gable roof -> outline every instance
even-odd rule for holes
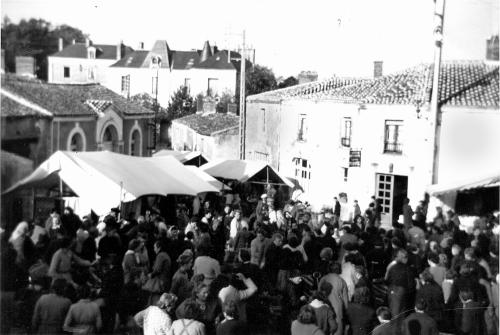
[[[197,65],[200,57],[198,51],[173,51],[172,58],[172,68],[175,69],[189,69]]]
[[[134,51],[121,58],[120,60],[115,63],[110,66],[112,67],[123,67],[136,68],[145,67],[144,64],[145,60],[149,53],[149,51],[140,50],[138,51]]]
[[[283,99],[289,99],[293,98],[300,99],[331,100],[348,103],[387,104],[409,104],[413,105],[430,103],[432,90],[433,64],[422,64],[396,73],[369,80],[356,80],[350,84],[348,80],[341,85],[325,85],[324,81],[320,83],[311,83],[263,93],[248,97],[247,102],[266,98]],[[483,108],[499,108],[499,65],[486,63],[482,61],[447,61],[442,63],[440,79],[440,104],[447,106],[471,106]]]
[[[14,95],[10,94],[2,89],[0,92],[1,116],[4,117],[15,117],[34,116],[42,118],[51,118],[53,115],[45,113],[43,109],[38,106],[34,105],[20,99]]]
[[[205,115],[199,114],[192,114],[172,121],[173,123],[177,123],[185,125],[202,135],[209,136],[215,135],[215,133],[239,127],[239,117],[235,115],[222,113],[213,113]]]
[[[53,57],[80,58],[87,58],[87,47],[85,43],[76,43],[70,45],[66,47],[62,50],[51,55]],[[96,55],[96,59],[106,59],[111,60],[116,59],[117,55],[117,45],[95,44],[90,45],[97,49]],[[122,57],[132,52],[134,50],[128,46],[122,45]]]
[[[239,60],[234,58],[240,58],[240,54],[236,52],[231,51],[231,61],[228,63],[229,52],[226,50],[217,51],[214,55],[211,55],[211,50],[208,50],[209,46],[205,45],[204,50],[195,50],[187,51],[171,50],[165,40],[158,40],[150,51],[142,50],[131,52],[110,66],[113,67],[138,68],[149,68],[152,56],[160,56],[162,60],[161,68],[169,68],[177,70],[187,70],[192,68],[201,69],[234,70],[239,70]],[[206,59],[201,63],[202,53],[205,53]],[[247,68],[252,64],[248,63]]]
[[[208,57],[205,61],[198,64],[193,67],[200,69],[209,69],[230,70],[236,70],[235,65],[230,60],[228,63],[228,58],[229,56],[227,50],[222,50],[212,56]],[[236,57],[236,54],[233,56]]]
[[[37,106],[41,109],[45,110],[55,116],[72,116],[95,115],[101,113],[110,106],[117,112],[127,115],[154,115],[153,111],[147,109],[136,103],[130,101],[108,89],[98,84],[75,85],[73,84],[50,84],[37,80],[32,80],[13,75],[2,75],[2,90],[10,94]],[[5,110],[2,105],[2,115],[5,113],[20,113],[15,111]],[[17,107],[13,104],[8,102],[9,109]],[[24,109],[24,113],[28,112]]]

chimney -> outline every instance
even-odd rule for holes
[[[116,60],[120,60],[122,57],[122,50],[123,42],[121,39],[120,41],[117,45],[116,56]]]
[[[62,51],[63,47],[63,40],[64,39],[60,38],[58,40],[58,51]]]
[[[374,61],[374,75],[373,73],[374,78],[378,78],[383,76],[383,61]]]
[[[489,61],[499,61],[499,36],[497,35],[493,35],[495,36],[491,36],[491,38],[486,40],[486,60]]]
[[[85,40],[85,46],[88,47],[89,47],[91,43],[89,39],[87,37]]]
[[[72,39],[72,43],[73,45],[76,44],[76,39]]]
[[[200,63],[205,61],[206,60],[210,57],[212,56],[211,48],[209,42],[210,41],[206,41],[204,45],[200,59]]]
[[[140,50],[144,50],[144,42],[139,42],[139,46],[138,49]]]

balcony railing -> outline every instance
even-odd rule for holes
[[[351,145],[351,138],[349,137],[342,137],[341,140],[341,145],[345,147],[350,147]]]
[[[397,143],[385,142],[384,145],[384,153],[391,153],[398,154],[402,154],[402,145],[401,143]]]

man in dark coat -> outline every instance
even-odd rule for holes
[[[389,308],[382,306],[384,307],[379,307],[376,311],[377,318],[380,323],[377,327],[375,327],[371,334],[374,335],[399,335],[400,331],[397,331],[396,322],[391,321],[391,314]]]
[[[438,335],[439,333],[436,321],[431,317],[424,312],[427,308],[425,301],[420,300],[415,303],[415,312],[409,315],[403,322],[403,334],[406,335],[420,334],[421,335]]]

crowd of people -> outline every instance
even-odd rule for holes
[[[285,201],[271,185],[260,197],[231,194],[216,201],[202,201],[198,198],[189,206],[178,206],[175,220],[166,220],[152,208],[137,216],[132,212],[123,219],[117,207],[101,219],[91,215],[81,218],[67,207],[61,215],[55,208],[46,221],[20,222],[12,232],[2,232],[1,268],[1,333],[74,334],[106,334],[129,333],[189,335],[258,334],[326,335],[435,334],[442,332],[456,334],[498,334],[498,215],[484,216],[475,221],[470,233],[463,230],[458,216],[451,210],[445,213],[439,208],[435,218],[427,218],[427,201],[421,201],[414,212],[407,198],[391,229],[381,229],[381,204],[374,197],[366,210],[361,210],[357,202],[346,210],[345,202],[335,199],[332,208],[313,213],[299,201]]]

